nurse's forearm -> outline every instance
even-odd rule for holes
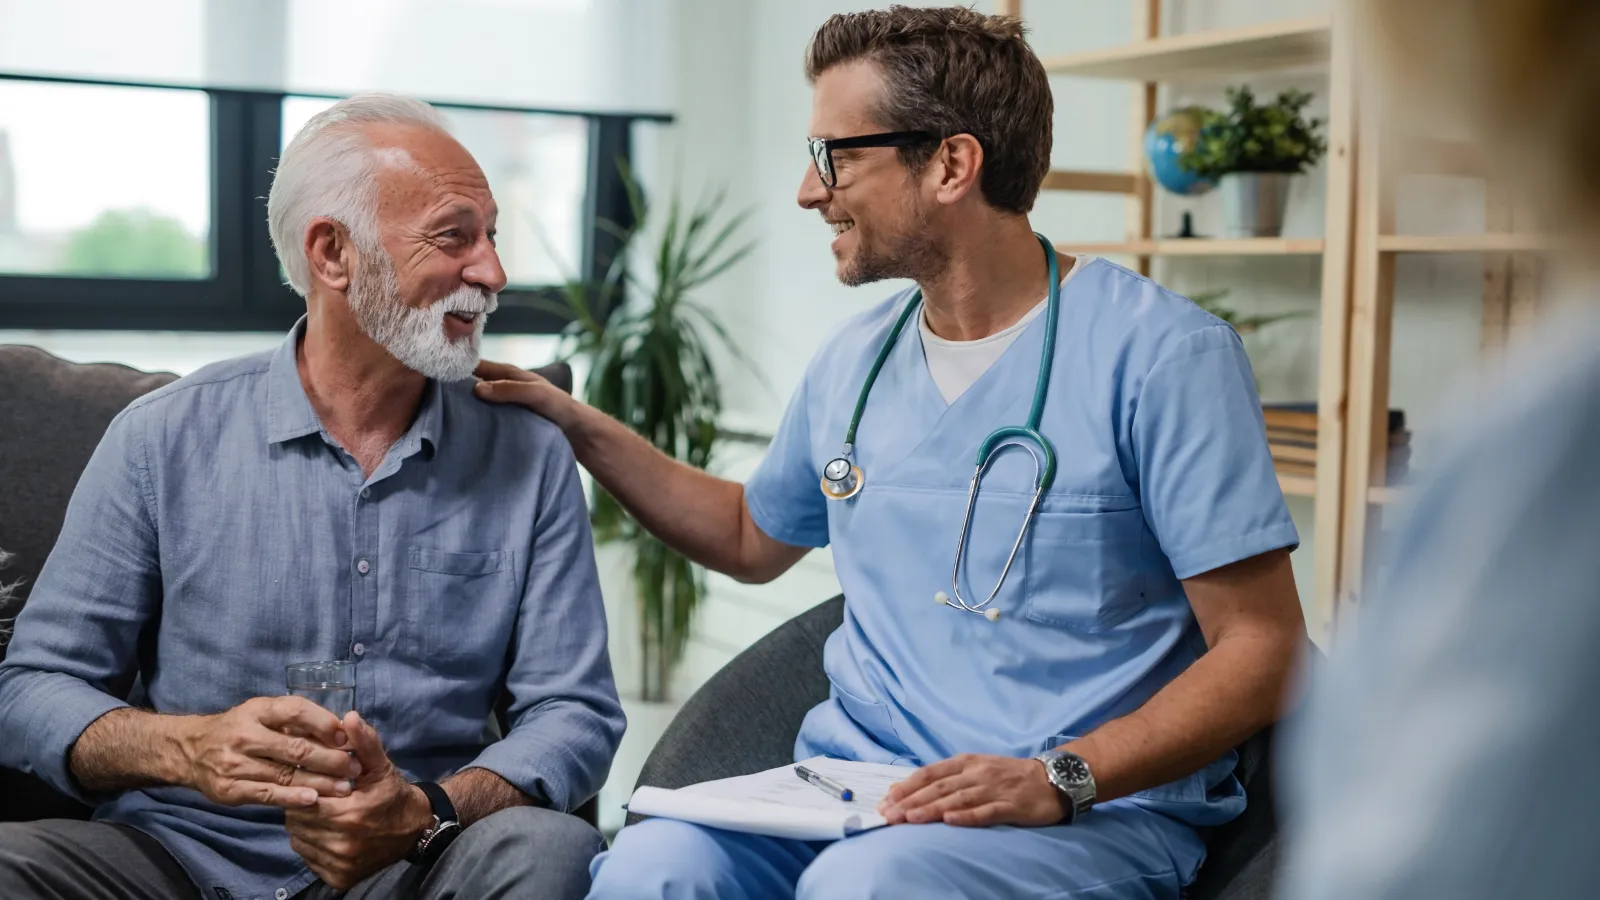
[[[1260,701],[1268,683],[1276,684],[1277,674],[1264,672],[1240,678],[1242,668],[1255,662],[1256,653],[1224,644],[1214,649],[1137,711],[1110,722],[1061,748],[1084,757],[1094,774],[1099,802],[1165,784],[1199,770],[1238,745],[1271,720]]]
[[[1208,652],[1138,709],[1063,747],[1085,758],[1095,776],[1098,800],[1107,800],[1165,784],[1203,768],[1278,718],[1285,704],[1286,685],[1297,655],[1305,643],[1304,628],[1287,554],[1275,552],[1184,582],[1209,645]]]
[[[591,407],[574,404],[575,409],[564,429],[580,464],[644,527],[670,547],[703,566],[744,581],[763,582],[779,576],[803,556],[806,550],[780,543],[759,530],[748,513],[742,484],[714,476],[667,456],[617,420]]]

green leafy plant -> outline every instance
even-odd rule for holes
[[[1221,319],[1234,329],[1241,337],[1255,332],[1269,325],[1282,321],[1311,315],[1309,311],[1294,311],[1279,313],[1250,315],[1241,313],[1221,302],[1230,293],[1226,288],[1194,293],[1189,299],[1198,306]],[[1259,378],[1256,378],[1256,387],[1258,394],[1261,389]]]
[[[1179,156],[1179,166],[1210,180],[1230,173],[1247,172],[1300,173],[1316,163],[1327,150],[1321,132],[1326,120],[1318,118],[1307,119],[1303,113],[1313,95],[1300,90],[1285,90],[1269,105],[1258,105],[1253,91],[1246,85],[1227,89],[1228,107],[1224,110],[1207,109],[1201,116],[1201,129],[1194,143]]]
[[[1267,314],[1242,314],[1221,302],[1230,292],[1226,289],[1217,289],[1196,293],[1189,298],[1198,306],[1221,319],[1242,335],[1253,333],[1266,326],[1285,320],[1303,317],[1309,315],[1309,311],[1295,311]]]
[[[703,470],[713,460],[723,396],[710,348],[718,341],[737,362],[750,364],[713,311],[694,298],[696,292],[734,266],[753,249],[753,243],[733,240],[748,218],[749,210],[724,217],[724,191],[687,206],[674,191],[652,248],[641,247],[650,213],[642,190],[625,166],[623,173],[635,226],[624,230],[613,223],[602,225],[619,239],[621,246],[600,283],[567,279],[560,311],[573,317],[565,331],[566,357],[583,356],[590,363],[585,385],[585,401],[623,423],[672,458]],[[591,521],[597,542],[625,542],[633,551],[633,581],[640,626],[641,699],[665,700],[670,676],[686,644],[694,612],[705,592],[703,571],[639,526],[614,497],[596,483],[591,508]],[[649,252],[648,265],[633,265],[639,251]]]

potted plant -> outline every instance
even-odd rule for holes
[[[1194,293],[1189,299],[1198,306],[1222,320],[1236,331],[1242,338],[1270,325],[1286,320],[1308,316],[1311,312],[1306,310],[1264,314],[1242,314],[1230,306],[1225,306],[1222,302],[1230,292],[1224,288]],[[1258,393],[1262,390],[1258,376],[1254,382]]]
[[[650,220],[643,192],[625,167],[623,173],[635,225],[626,229],[603,223],[621,244],[599,284],[568,278],[558,308],[572,319],[564,331],[564,358],[584,356],[589,366],[584,386],[585,401],[625,424],[668,455],[702,470],[713,459],[723,398],[710,347],[718,341],[736,361],[748,362],[713,311],[694,298],[695,293],[744,258],[754,244],[733,242],[749,211],[723,217],[724,194],[720,192],[688,209],[674,191],[646,265],[633,257]],[[703,571],[636,524],[618,502],[596,482],[589,512],[597,544],[622,542],[632,560],[632,583],[639,629],[640,699],[649,702],[666,701],[671,674],[685,647],[694,612],[705,592]]]
[[[1228,296],[1229,291],[1224,288],[1195,293],[1190,297],[1191,301],[1229,325],[1241,336],[1251,334],[1268,325],[1281,321],[1310,315],[1309,311],[1295,311],[1266,314],[1242,314],[1230,307],[1222,305],[1221,301]]]
[[[1281,234],[1291,178],[1315,164],[1327,149],[1320,132],[1325,120],[1305,117],[1303,113],[1312,96],[1300,90],[1285,90],[1269,105],[1258,105],[1253,91],[1247,85],[1227,89],[1227,109],[1204,111],[1199,136],[1180,156],[1180,166],[1204,179],[1216,180],[1222,195],[1225,230],[1231,237],[1275,237]]]

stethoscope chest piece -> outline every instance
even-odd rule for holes
[[[846,455],[832,459],[824,468],[820,488],[829,499],[844,500],[854,496],[861,490],[864,482],[862,471]]]

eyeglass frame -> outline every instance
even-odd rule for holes
[[[837,186],[837,177],[832,158],[833,150],[840,150],[883,147],[903,147],[938,140],[937,136],[931,132],[915,130],[888,132],[832,139],[808,137],[807,141],[814,165],[823,185],[831,190]]]

